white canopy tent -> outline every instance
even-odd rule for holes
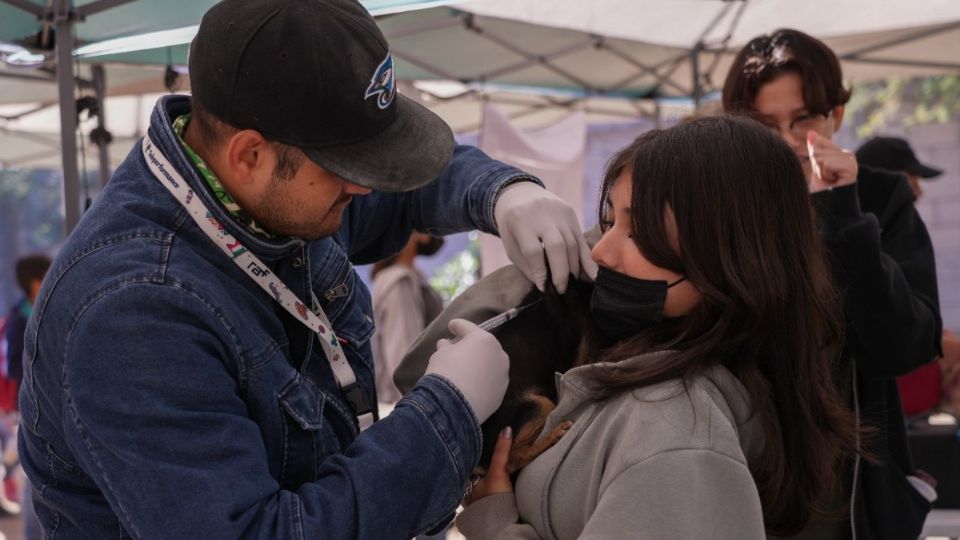
[[[423,71],[416,79],[444,79],[461,83],[461,97],[494,96],[513,85],[531,85],[570,97],[556,102],[580,103],[594,96],[689,98],[696,107],[702,98],[720,90],[735,53],[754,37],[784,27],[796,28],[822,39],[840,56],[847,80],[873,80],[896,76],[919,76],[960,72],[960,3],[955,0],[809,0],[802,2],[783,0],[708,1],[702,0],[609,0],[586,2],[579,0],[477,0],[458,4],[462,29],[457,43],[470,43],[411,60]],[[432,29],[394,41],[398,57],[403,58],[408,41],[420,52],[438,44],[439,30]],[[461,49],[473,51],[485,61],[466,64],[454,56]],[[452,41],[454,30],[447,27],[444,41]],[[450,84],[443,102],[448,100],[457,84]],[[503,62],[492,62],[493,50]]]
[[[841,56],[849,80],[960,72],[960,2],[952,0],[816,0],[670,0],[461,0],[368,0],[363,4],[383,9],[378,21],[391,43],[402,91],[421,100],[461,132],[479,127],[481,100],[497,103],[510,118],[531,124],[551,123],[574,107],[585,112],[589,121],[635,118],[639,115],[657,116],[660,108],[680,101],[695,105],[720,87],[734,53],[752,37],[782,27],[794,27],[822,38]],[[63,15],[71,0],[50,0],[45,8],[34,0],[0,0],[0,41],[27,27],[22,11],[40,12],[42,21],[75,24],[85,12],[93,17],[77,26],[80,47],[70,47],[69,62],[103,62],[107,93],[162,91],[165,62],[182,63],[200,15],[212,1],[171,0],[170,5],[144,0],[78,0],[72,16]],[[42,92],[36,79],[51,77],[48,72],[17,73],[17,80],[3,76],[9,69],[0,69],[0,103],[18,103],[0,110],[0,138],[19,137],[17,144],[6,145],[15,156],[0,153],[0,160],[25,165],[47,163],[42,150],[59,141],[63,158],[67,201],[77,201],[76,178],[68,174],[76,152],[73,137],[56,137],[55,115],[39,122],[21,114],[59,101],[64,134],[73,123],[72,76]],[[124,155],[145,113],[113,113],[109,104],[105,111]],[[82,66],[79,79],[94,88],[94,73]],[[13,10],[20,19],[4,19]],[[43,141],[44,125],[51,138]],[[430,8],[403,12],[411,7]]]
[[[7,121],[0,120],[0,167],[59,169],[61,165],[59,121],[59,111],[55,103],[51,105],[41,103],[38,111],[32,104],[0,105],[0,119],[7,117]],[[155,83],[156,87],[148,91],[106,97],[101,116],[109,121],[109,129],[112,139],[108,146],[106,154],[106,168],[112,171],[124,159],[135,142],[145,132],[154,103],[163,93],[162,85]],[[82,151],[78,151],[81,162],[86,161],[88,171],[99,168],[100,147],[89,142],[90,134],[98,125],[98,118],[87,119],[87,114],[82,114],[79,128],[84,137],[78,137],[78,144]],[[91,181],[98,184],[103,182],[98,175]],[[29,113],[18,117],[22,113]]]
[[[960,4],[954,0],[807,0],[800,2],[789,0],[760,0],[709,2],[701,0],[672,0],[668,2],[625,0],[606,0],[601,4],[571,0],[483,0],[462,5],[465,9],[473,13],[622,39],[630,39],[693,51],[700,43],[703,53],[734,51],[754,37],[782,27],[794,28],[826,40],[847,63],[848,70],[854,78],[877,76],[864,67],[868,64],[888,66],[880,76],[917,74],[911,68],[954,71],[960,68]],[[726,41],[729,48],[721,49]]]

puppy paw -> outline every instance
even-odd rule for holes
[[[527,441],[523,444],[518,446],[519,437],[512,450],[507,465],[508,472],[512,474],[521,469],[531,462],[541,454],[556,444],[569,430],[573,426],[573,421],[563,421],[547,435],[531,442]],[[537,428],[536,433],[533,437],[535,440],[542,430],[543,426],[541,423]],[[523,428],[525,429],[531,425],[529,424]]]

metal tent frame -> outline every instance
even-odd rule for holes
[[[660,45],[569,29],[562,29],[472,13],[470,3],[457,8],[439,7],[419,12],[416,16],[388,15],[379,19],[397,60],[412,72],[407,81],[440,80],[459,82],[464,89],[449,96],[416,87],[425,100],[441,104],[463,99],[483,99],[514,106],[510,118],[521,118],[551,107],[573,108],[610,116],[657,116],[661,98],[683,96],[698,109],[704,99],[719,89],[713,78],[717,71],[737,50],[730,45],[741,17],[754,0],[726,0],[714,4],[715,13],[691,46]],[[48,77],[41,73],[0,73],[0,76],[36,81],[57,81],[61,123],[61,141],[67,233],[73,229],[80,216],[76,136],[77,109],[73,94],[76,86],[93,90],[98,99],[103,100],[106,83],[102,67],[94,66],[90,81],[75,74],[75,28],[89,18],[136,0],[94,0],[78,6],[79,0],[46,0],[45,7],[30,0],[0,0],[0,5],[8,5],[36,17],[44,27],[56,29],[56,70]],[[960,62],[901,59],[876,54],[894,47],[960,28],[960,20],[930,26],[838,52],[842,62],[873,64],[960,72]],[[431,33],[460,29],[467,33],[447,35],[449,39],[474,39],[502,61],[475,68],[474,61],[445,66],[442,52],[428,43]],[[529,29],[548,29],[563,34],[562,44],[547,48],[508,31],[513,23]],[[591,76],[571,67],[578,55],[596,54],[599,65],[620,79],[597,82]],[[626,108],[613,109],[600,106],[592,98],[613,98],[630,103]],[[101,176],[105,178],[109,166],[105,147],[99,147]],[[513,86],[527,93],[524,99],[509,96]],[[644,56],[642,46],[656,49],[656,54]],[[537,92],[539,99],[530,99],[530,92]],[[106,129],[103,117],[98,127]],[[606,69],[617,64],[619,71]],[[687,66],[689,76],[680,68]]]
[[[662,97],[659,88],[669,88],[693,101],[694,109],[699,109],[703,97],[715,89],[705,77],[725,52],[739,18],[747,4],[744,0],[726,3],[719,13],[701,33],[701,37],[693,48],[688,50],[678,48],[673,56],[655,63],[646,62],[626,51],[613,38],[595,34],[583,34],[579,42],[554,49],[545,53],[538,53],[525,49],[509,38],[488,27],[485,23],[488,18],[468,12],[454,9],[452,17],[410,25],[384,32],[387,38],[392,40],[459,26],[508,52],[521,57],[521,61],[491,70],[474,73],[468,76],[455,74],[409,50],[393,45],[392,50],[395,57],[443,79],[459,82],[469,88],[460,93],[452,96],[438,96],[420,88],[420,92],[437,101],[449,101],[469,97],[510,102],[504,98],[488,96],[483,90],[492,80],[536,66],[541,67],[559,76],[570,84],[566,90],[578,96],[566,99],[549,98],[545,104],[528,105],[526,109],[512,114],[512,118],[520,117],[547,106],[574,107],[590,97],[618,97],[637,101]],[[591,49],[606,52],[611,56],[634,67],[635,71],[613,84],[602,86],[595,85],[558,65],[557,61],[569,55]],[[732,10],[736,10],[726,36],[716,45],[709,48],[702,40],[721,23]],[[687,59],[691,61],[692,70],[689,87],[682,86],[670,78]],[[633,83],[644,76],[652,77],[656,84],[641,92],[626,90]],[[711,68],[704,72],[700,71],[700,61],[707,55],[712,55]],[[636,112],[642,115],[649,114],[638,102]],[[594,109],[597,113],[617,115],[622,113]],[[579,32],[568,30],[571,34]]]
[[[75,6],[73,0],[50,0],[44,7],[25,0],[0,0],[4,3],[33,15],[48,28],[52,26],[55,30],[56,66],[55,80],[58,86],[60,115],[60,142],[62,159],[65,215],[65,234],[69,234],[79,221],[81,213],[76,131],[77,125],[77,106],[74,94],[76,84],[88,84],[94,89],[97,100],[101,103],[105,95],[106,81],[102,66],[93,66],[94,81],[86,81],[75,77],[73,52],[75,47],[74,28],[77,23],[99,13],[135,0],[99,0],[80,6]],[[105,182],[109,174],[109,158],[105,144],[99,144],[101,181]],[[44,77],[21,74],[18,76],[39,79]],[[105,128],[104,119],[100,117],[100,126]]]
[[[723,74],[714,81],[718,68],[725,62],[729,63],[740,48],[731,44],[745,11],[758,2],[749,0],[724,0],[708,23],[698,32],[699,36],[691,46],[662,46],[676,50],[674,56],[655,62],[646,61],[621,49],[625,39],[578,31],[569,27],[555,27],[558,32],[580,33],[583,42],[542,53],[536,53],[520,46],[512,39],[488,28],[488,23],[500,19],[501,15],[489,16],[472,13],[470,3],[458,8],[451,20],[411,26],[394,32],[397,37],[407,37],[419,33],[425,34],[440,28],[458,25],[511,53],[523,57],[522,61],[495,70],[474,73],[466,76],[454,74],[414,51],[394,47],[395,56],[439,78],[459,82],[470,88],[460,94],[446,97],[431,95],[432,99],[443,101],[475,96],[485,98],[483,88],[491,85],[491,80],[538,65],[569,82],[568,91],[577,93],[578,97],[561,102],[553,101],[553,106],[576,105],[592,97],[609,96],[638,100],[646,97],[657,99],[669,95],[687,97],[698,110],[704,98],[720,90]],[[892,48],[916,42],[960,28],[960,20],[937,25],[928,25],[856,48],[837,47],[838,57],[846,66],[869,65],[960,72],[960,62],[907,59],[881,53]],[[604,51],[619,60],[634,66],[636,71],[619,82],[600,87],[557,64],[560,59],[591,48]],[[647,95],[621,91],[641,77],[653,78],[654,83]],[[689,63],[690,78],[678,76],[678,69]],[[846,35],[823,38],[829,43]],[[531,110],[513,114],[524,115]]]
[[[138,0],[94,0],[80,5],[74,0],[47,0],[43,6],[28,0],[0,0],[0,5],[7,5],[36,18],[43,26],[45,32],[52,28],[56,37],[55,48],[56,70],[46,70],[47,75],[34,73],[18,73],[0,72],[0,77],[37,81],[55,82],[58,87],[61,126],[60,131],[60,144],[63,175],[65,218],[65,234],[69,234],[79,221],[82,210],[80,197],[77,146],[77,106],[74,93],[76,87],[92,89],[99,104],[103,103],[107,86],[106,75],[102,65],[93,64],[91,81],[76,76],[74,55],[78,45],[75,35],[76,27],[90,18],[116,8],[133,3]],[[105,138],[98,138],[93,141],[98,147],[101,182],[105,184],[110,172],[108,149]],[[388,13],[401,12],[418,2],[389,1],[385,0],[376,5],[377,12]],[[98,130],[105,134],[106,127],[102,106],[98,118]],[[442,5],[454,0],[430,0],[423,5]],[[34,111],[28,111],[20,114],[29,114]]]

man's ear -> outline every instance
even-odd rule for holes
[[[845,107],[844,105],[839,105],[833,109],[834,127],[833,133],[831,135],[839,130],[842,124]]]
[[[230,137],[225,146],[222,165],[225,170],[220,174],[224,176],[223,180],[235,189],[243,189],[251,187],[264,179],[268,180],[272,177],[273,165],[273,150],[271,144],[257,131],[248,129],[236,132]]]

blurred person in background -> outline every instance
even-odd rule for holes
[[[415,259],[419,256],[429,257],[436,254],[443,245],[443,238],[415,231],[403,249],[394,256],[374,264],[371,273],[373,284],[372,297],[375,327],[373,342],[377,394],[380,404],[391,405],[396,403],[402,396],[393,381],[393,374],[398,364],[417,337],[443,309],[443,299],[430,285],[415,264]]]
[[[5,396],[2,440],[3,462],[3,492],[0,499],[0,507],[11,513],[20,513],[25,539],[38,540],[42,537],[31,499],[29,479],[15,472],[19,463],[16,445],[16,424],[18,417],[17,395],[23,376],[23,364],[22,359],[26,328],[43,281],[51,265],[51,259],[43,253],[20,258],[15,264],[15,273],[18,284],[25,296],[9,310],[5,325],[5,367],[4,372]],[[24,484],[19,484],[21,478]]]
[[[927,364],[897,379],[904,412],[908,417],[931,411],[942,404],[946,410],[955,414],[960,413],[960,339],[948,329],[943,329],[941,341],[942,354],[936,363]],[[944,170],[921,163],[907,140],[896,137],[874,137],[862,145],[855,153],[859,164],[901,173],[905,176],[918,201],[924,194],[921,181],[932,181],[941,176]]]
[[[799,538],[917,539],[935,495],[928,481],[913,468],[895,379],[940,356],[941,323],[933,248],[926,228],[913,206],[914,194],[903,175],[859,165],[854,154],[830,140],[841,126],[850,91],[844,88],[840,64],[834,52],[822,42],[798,30],[784,29],[754,38],[738,53],[729,70],[722,93],[723,108],[729,112],[747,112],[758,117],[783,138],[799,158],[806,175],[823,242],[830,259],[833,277],[843,294],[846,343],[838,367],[842,393],[866,424],[877,431],[874,437],[861,442],[876,461],[852,460],[842,481],[847,485],[846,495],[834,501],[834,508],[846,518],[812,520]]]
[[[22,357],[24,346],[24,337],[28,320],[33,311],[33,307],[43,280],[51,264],[51,260],[47,255],[38,254],[20,258],[15,264],[15,273],[18,285],[24,295],[9,311],[5,330],[6,352],[6,366],[5,373],[7,378],[15,383],[18,389],[23,377],[23,370]]]
[[[908,182],[915,195],[917,201],[924,195],[920,180],[930,181],[936,179],[943,174],[943,170],[923,164],[917,158],[912,148],[906,140],[896,137],[874,137],[861,145],[855,153],[858,164],[900,173],[906,176]]]

